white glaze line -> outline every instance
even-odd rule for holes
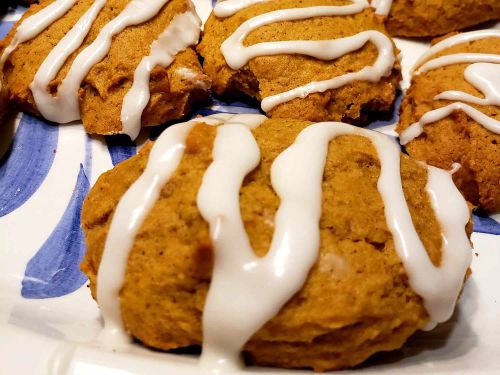
[[[104,329],[100,335],[100,340],[103,344],[114,348],[130,341],[122,322],[119,295],[125,276],[125,272],[129,253],[136,235],[146,216],[158,198],[162,188],[177,168],[182,158],[185,147],[185,139],[195,123],[193,122],[171,126],[157,141],[151,151],[147,166],[140,178],[135,181],[123,196],[116,208],[106,240],[97,276],[97,297],[104,320]]]
[[[490,131],[496,134],[500,134],[500,121],[496,120],[491,117],[489,117],[478,110],[464,103],[456,102],[449,105],[428,112],[423,115],[418,122],[412,124],[400,133],[400,144],[405,145],[422,134],[424,126],[441,120],[449,116],[453,111],[462,111],[465,113],[475,121]]]
[[[186,123],[174,125],[165,130],[155,143],[150,153],[146,168],[142,174],[131,186],[123,196],[117,206],[110,226],[97,276],[97,299],[101,308],[104,321],[104,328],[99,337],[99,342],[107,347],[118,348],[122,347],[130,341],[122,322],[119,295],[120,290],[123,284],[128,256],[138,231],[151,208],[157,200],[162,188],[177,168],[184,153],[186,136],[195,124],[200,122],[217,125],[234,117],[236,122],[260,123],[264,117],[257,115],[240,115],[218,114],[202,118],[194,119]]]
[[[388,16],[390,12],[392,5],[393,0],[372,0],[371,2],[371,6],[375,9],[375,13],[379,15],[386,16]]]
[[[352,36],[331,41],[331,45],[334,46],[332,51],[338,51],[345,47],[350,48],[346,53],[352,52],[360,48],[369,41],[375,44],[379,53],[377,59],[373,65],[365,67],[359,71],[342,75],[328,80],[313,82],[307,84],[282,93],[264,98],[261,105],[263,110],[267,112],[271,110],[278,105],[297,98],[304,98],[312,93],[323,92],[341,87],[356,81],[378,82],[383,77],[390,76],[395,60],[392,43],[386,35],[377,31],[369,30]],[[316,45],[321,50],[321,41]],[[311,41],[311,44],[316,43]],[[359,46],[359,48],[354,47]]]
[[[302,287],[310,269],[316,261],[319,247],[319,221],[321,214],[321,186],[323,167],[319,161],[312,164],[296,159],[292,148],[282,154],[273,163],[271,174],[272,184],[281,201],[275,220],[275,230],[270,250],[265,257],[259,258],[253,252],[241,218],[239,202],[239,190],[246,175],[259,165],[261,152],[249,128],[242,125],[236,125],[232,122],[219,127],[213,153],[213,162],[204,175],[203,182],[198,194],[198,207],[202,216],[210,225],[210,230],[215,257],[214,270],[203,316],[203,351],[200,363],[204,367],[230,370],[238,366],[240,352],[245,342],[283,306],[290,297]],[[315,155],[321,159],[323,149],[319,147],[321,151]],[[311,182],[304,184],[304,180]]]
[[[392,42],[385,34],[374,30],[364,31],[353,36],[331,40],[315,41],[290,41],[266,42],[244,47],[243,42],[250,32],[260,27],[277,22],[306,19],[314,17],[325,16],[351,15],[361,12],[369,6],[365,0],[356,0],[351,4],[343,6],[319,6],[302,8],[282,9],[256,16],[242,23],[234,33],[221,44],[221,51],[229,67],[233,69],[240,69],[252,59],[259,56],[266,56],[284,54],[301,54],[324,60],[332,60],[359,49],[369,42],[375,44],[378,50],[378,57],[374,65],[366,67],[356,73],[349,73],[327,80],[307,84],[279,94],[264,98],[262,102],[262,109],[267,112],[278,105],[296,98],[305,98],[310,94],[340,87],[354,81],[362,80],[375,82],[390,74],[395,61]],[[219,14],[229,14],[259,1],[250,1],[239,3],[228,0],[217,4]]]
[[[121,32],[127,27],[143,23],[154,17],[166,3],[169,0],[131,0],[119,15],[103,27],[94,41],[77,55],[68,73],[59,87],[57,96],[44,97],[42,101],[36,105],[38,109],[46,119],[60,123],[66,123],[80,119],[79,101],[78,98],[81,83],[92,67],[102,60],[106,56],[110,49],[113,37]]]
[[[456,162],[452,163],[451,169],[447,172],[451,175],[452,175],[458,172],[462,167],[463,166],[459,163]]]
[[[30,86],[34,99],[35,103],[41,112],[43,116],[47,118],[47,113],[42,112],[45,108],[43,103],[52,100],[52,94],[47,91],[48,86],[60,70],[70,55],[76,51],[82,44],[97,16],[106,3],[106,0],[95,0],[93,4],[71,29],[57,44],[51,51],[39,68]]]
[[[486,29],[488,30],[481,30],[462,33],[452,36],[441,41],[433,46],[416,61],[414,68],[411,70],[412,74],[414,70],[419,67],[432,56],[447,49],[456,45],[469,42],[483,39],[493,37],[500,37],[500,30]]]
[[[464,231],[464,226],[468,219],[468,211],[464,212],[465,202],[452,183],[433,170],[428,190],[434,194],[434,207],[441,212],[449,208],[439,205],[446,195],[447,201],[457,205],[460,209],[436,213],[443,222],[444,257],[442,267],[436,269],[430,260],[413,224],[403,190],[400,175],[400,149],[389,138],[381,134],[357,128],[346,124],[329,122],[311,125],[301,132],[293,145],[278,156],[271,167],[271,182],[281,202],[275,218],[275,230],[269,251],[265,257],[255,257],[242,221],[239,205],[239,190],[246,175],[258,165],[260,153],[251,133],[243,127],[225,125],[219,129],[213,154],[214,161],[205,174],[198,196],[198,207],[203,217],[209,222],[215,258],[212,280],[203,315],[204,339],[201,365],[217,373],[238,368],[240,352],[248,339],[281,309],[283,305],[303,286],[310,269],[317,259],[319,248],[319,222],[321,215],[321,192],[324,169],[330,140],[341,135],[357,135],[369,138],[373,143],[380,158],[381,170],[377,186],[384,202],[387,225],[394,239],[396,250],[408,274],[411,287],[423,298],[432,321],[437,323],[448,320],[455,304],[468,265],[470,245]],[[450,258],[449,249],[459,246],[461,253]]]
[[[377,186],[383,200],[387,225],[392,235],[397,253],[403,264],[409,279],[410,286],[423,300],[430,318],[430,326],[446,321],[450,318],[463,282],[466,270],[470,264],[470,244],[464,230],[469,217],[468,210],[465,216],[463,208],[467,209],[467,205],[464,199],[455,186],[451,178],[444,178],[438,173],[436,168],[429,170],[427,190],[442,230],[442,250],[445,254],[439,268],[433,265],[420,238],[414,226],[404,194],[400,174],[400,149],[387,137],[376,132],[372,135],[365,135],[370,138],[376,149],[380,160],[381,170]],[[363,135],[360,131],[365,132],[369,131],[355,128],[359,135]],[[448,203],[456,204],[458,207],[450,207]],[[448,255],[452,248],[454,252],[453,256]],[[447,203],[442,203],[445,198]]]
[[[221,51],[225,58],[228,65],[233,69],[241,69],[249,60],[258,56],[267,55],[289,54],[294,53],[306,54],[310,56],[327,60],[333,58],[330,56],[338,56],[343,54],[339,52],[328,51],[333,47],[328,44],[323,44],[319,45],[318,43],[332,42],[336,40],[314,41],[292,41],[264,42],[249,46],[244,46],[243,43],[247,36],[253,31],[259,28],[273,23],[294,20],[301,20],[316,17],[324,16],[351,15],[361,12],[365,7],[361,4],[356,3],[344,6],[320,6],[301,8],[282,9],[262,14],[254,17],[244,22],[237,28],[235,32],[224,41],[221,46]],[[349,47],[343,46],[346,51],[349,51]]]
[[[415,66],[418,67],[416,74],[424,73],[430,70],[450,65],[466,63],[472,64],[465,69],[464,74],[466,81],[483,94],[484,99],[467,93],[455,90],[446,91],[435,96],[433,100],[448,100],[457,102],[425,113],[418,122],[412,124],[400,133],[400,141],[403,146],[422,134],[426,125],[443,119],[455,111],[460,110],[464,112],[475,121],[493,133],[500,134],[500,121],[486,115],[464,102],[485,106],[492,105],[500,106],[500,55],[496,54],[472,53],[459,53],[441,56],[437,58],[425,61],[431,56],[453,46],[463,43],[494,37],[500,37],[500,30],[482,30],[474,32],[459,34],[444,40],[434,46],[425,54],[419,60]],[[419,67],[422,60],[426,62]]]
[[[167,27],[152,44],[150,54],[142,59],[134,73],[134,78],[132,86],[125,96],[121,112],[122,129],[122,133],[127,134],[131,139],[135,139],[139,134],[141,127],[141,119],[144,109],[148,103],[150,98],[150,92],[149,88],[151,72],[155,66],[168,67],[173,61],[176,55],[188,47],[197,43],[199,38],[201,27],[201,22],[194,9],[192,9],[184,13],[176,15]]]
[[[466,80],[479,91],[483,94],[484,98],[479,98],[464,92],[452,90],[441,93],[434,97],[434,100],[450,100],[465,101],[473,104],[485,106],[490,105],[500,106],[500,64],[479,63],[475,63],[470,65],[465,69],[464,74]],[[496,56],[500,59],[500,55]]]
[[[4,50],[0,58],[0,69],[3,73],[3,68],[6,61],[12,52],[16,49],[18,45],[34,38],[38,35],[54,22],[60,18],[75,4],[77,0],[59,0],[53,2],[38,12],[26,18],[17,28],[13,38],[9,44]],[[0,82],[0,89],[1,87],[1,80]]]
[[[459,53],[455,54],[447,55],[430,60],[424,64],[417,70],[416,74],[424,73],[431,70],[446,66],[457,64],[466,64],[483,62],[484,63],[495,63],[500,64],[500,55],[491,54],[475,53]]]
[[[432,328],[439,322],[444,322],[452,316],[455,304],[461,291],[465,275],[472,261],[472,247],[465,230],[470,217],[469,210],[467,204],[453,182],[452,175],[461,167],[455,162],[450,172],[428,165],[428,180],[426,186],[430,201],[441,228],[442,234],[441,264],[439,268],[432,266],[428,266],[422,279],[426,279],[424,304],[432,320],[426,329]],[[441,285],[437,289],[436,285]]]
[[[222,18],[228,17],[233,15],[239,11],[255,4],[259,3],[268,2],[272,0],[224,0],[218,2],[215,6],[213,10],[215,16]]]

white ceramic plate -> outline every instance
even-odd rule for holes
[[[144,132],[137,143],[128,142],[122,138],[88,137],[79,123],[57,127],[27,115],[20,114],[0,127],[0,374],[41,375],[65,374],[80,375],[121,374],[201,374],[194,357],[154,352],[137,345],[128,353],[108,352],[89,344],[101,327],[99,311],[88,290],[86,278],[79,270],[79,262],[85,250],[79,220],[81,205],[88,190],[100,174],[121,160],[132,155],[151,134]],[[476,255],[472,266],[473,274],[466,286],[453,319],[431,332],[416,334],[402,350],[384,355],[379,355],[358,369],[344,372],[370,374],[384,372],[394,374],[435,373],[500,374],[500,250],[500,236],[488,233],[500,234],[500,217],[475,217],[475,230],[486,233],[474,233],[473,238]],[[396,40],[402,52],[404,72],[429,45],[425,42]],[[198,109],[197,113],[224,112],[259,112],[240,103],[223,103],[216,101],[212,107]],[[4,35],[24,9],[11,9],[0,24],[0,35]],[[396,117],[390,121],[372,124],[372,128],[391,134]],[[206,17],[211,9],[211,0],[199,0],[195,2],[202,17]],[[301,372],[248,368],[246,372],[295,374]]]

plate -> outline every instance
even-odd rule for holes
[[[100,174],[119,162],[135,154],[144,142],[158,135],[161,128],[143,132],[135,143],[124,137],[88,137],[80,123],[56,126],[26,114],[14,114],[0,127],[0,374],[60,375],[141,374],[201,374],[196,357],[155,352],[136,345],[127,353],[110,352],[91,344],[102,324],[98,308],[88,290],[86,277],[78,270],[85,248],[79,218],[85,196]],[[451,320],[430,332],[419,332],[399,351],[377,355],[358,369],[342,372],[348,374],[373,374],[377,373],[404,374],[432,373],[439,374],[496,374],[500,373],[500,254],[500,215],[490,217],[474,216],[475,232],[472,237],[474,245],[473,273],[466,285],[456,312]],[[428,41],[396,39],[396,44],[402,52],[402,63],[406,82],[409,69],[418,56],[429,47]],[[219,112],[244,113],[259,113],[258,109],[237,102],[227,103],[214,100],[213,106],[195,109],[191,115]],[[0,37],[4,35],[25,9],[12,7],[0,23]],[[371,128],[392,135],[397,118],[396,114],[392,120],[370,124]],[[297,374],[309,372],[255,368],[249,367],[244,373],[275,374]],[[207,18],[213,3],[209,0],[197,0],[195,4],[202,18]],[[499,24],[490,26],[500,28]]]

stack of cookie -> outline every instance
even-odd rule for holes
[[[500,17],[499,1],[430,1],[302,0],[228,0],[219,2],[203,28],[191,0],[48,0],[32,6],[4,40],[1,61],[2,108],[13,106],[60,124],[81,120],[88,133],[138,135],[141,128],[180,119],[213,94],[231,99],[244,98],[260,102],[263,115],[215,114],[172,125],[135,155],[101,176],[87,197],[81,217],[88,250],[81,268],[90,278],[91,291],[101,307],[105,324],[100,343],[117,349],[133,337],[150,347],[166,350],[202,345],[201,365],[219,371],[241,367],[243,356],[248,363],[289,368],[312,368],[319,371],[356,366],[375,353],[400,348],[416,330],[432,328],[451,318],[471,262],[471,207],[491,212],[500,211],[500,71],[500,30],[485,30],[451,34],[437,40],[415,65],[410,88],[404,93],[398,130],[401,146],[383,134],[361,127],[392,112],[401,82],[399,52],[390,36],[435,36]]]

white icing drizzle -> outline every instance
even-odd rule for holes
[[[119,295],[123,283],[129,253],[131,249],[136,235],[149,211],[159,196],[161,190],[178,166],[184,153],[186,136],[195,124],[202,122],[217,125],[234,117],[237,122],[256,123],[263,121],[264,116],[254,115],[237,115],[220,114],[192,120],[186,123],[174,125],[165,130],[155,143],[150,153],[146,168],[142,174],[131,186],[123,196],[116,208],[106,240],[97,276],[97,296],[104,320],[104,328],[98,339],[103,345],[114,348],[119,348],[130,341],[122,322]]]
[[[215,257],[213,276],[203,315],[204,341],[201,365],[217,372],[236,368],[240,365],[239,354],[247,340],[281,309],[283,305],[301,288],[318,256],[319,246],[319,222],[321,214],[321,187],[329,141],[340,135],[357,135],[369,138],[373,142],[380,159],[381,171],[377,186],[384,202],[387,224],[394,239],[396,250],[408,274],[411,288],[422,297],[433,324],[449,320],[470,262],[470,244],[463,229],[469,217],[466,203],[456,188],[447,172],[430,168],[427,189],[443,229],[443,260],[440,268],[433,265],[414,227],[403,190],[400,175],[400,150],[387,136],[341,123],[328,122],[311,125],[301,132],[294,143],[274,160],[271,171],[271,182],[281,202],[275,218],[275,230],[269,252],[262,258],[255,256],[244,228],[239,207],[239,191],[244,177],[259,164],[259,150],[248,128],[227,125],[219,128],[213,155],[214,161],[205,174],[198,196],[198,207],[203,217],[209,222]]]
[[[228,17],[233,15],[239,11],[252,5],[259,3],[268,2],[272,0],[222,0],[217,3],[214,8],[213,12],[215,16],[223,18]]]
[[[59,0],[53,2],[38,12],[26,18],[17,28],[13,38],[4,50],[0,58],[0,70],[3,71],[4,64],[12,52],[16,49],[18,45],[34,38],[38,35],[54,22],[60,18],[75,4],[77,0]],[[2,84],[0,81],[0,89]]]
[[[446,39],[435,45],[418,60],[416,65],[418,74],[441,67],[455,64],[470,63],[464,72],[465,79],[485,97],[480,98],[464,92],[454,90],[446,91],[435,96],[433,100],[449,100],[455,102],[446,106],[425,113],[418,122],[412,124],[400,133],[400,143],[404,145],[422,134],[425,125],[436,122],[445,118],[455,111],[462,111],[478,123],[493,133],[500,134],[500,121],[486,115],[480,111],[464,102],[484,106],[494,105],[500,107],[500,55],[477,53],[461,53],[446,55],[427,61],[432,55],[459,44],[492,37],[500,38],[500,30],[481,30],[456,35]]]
[[[220,17],[228,17],[233,15],[242,9],[246,8],[250,6],[258,3],[272,1],[270,0],[220,0],[214,8],[214,12],[215,16]],[[375,9],[375,13],[379,15],[387,16],[389,14],[392,4],[392,0],[371,0],[371,6]]]
[[[36,104],[41,113],[44,117],[49,118],[50,114],[43,105],[44,102],[50,102],[52,98],[52,94],[47,91],[47,87],[56,76],[70,55],[76,51],[82,44],[97,16],[106,3],[106,0],[95,0],[93,4],[71,29],[58,43],[52,50],[43,62],[36,73],[34,79],[30,85],[31,90]]]
[[[449,48],[459,44],[466,43],[487,38],[492,37],[500,37],[500,30],[490,29],[480,30],[468,32],[457,34],[443,40],[437,43],[427,50],[416,62],[412,71],[413,72],[415,68],[419,67],[432,56]]]
[[[452,112],[460,110],[464,112],[475,121],[493,133],[500,134],[500,121],[494,119],[488,116],[476,109],[462,102],[456,102],[445,106],[425,113],[418,122],[412,124],[400,134],[400,144],[405,145],[423,133],[424,127],[425,125],[439,121],[449,116]]]
[[[260,27],[277,22],[297,20],[323,16],[350,15],[358,13],[370,6],[366,0],[352,0],[352,4],[341,6],[318,6],[277,10],[256,16],[242,23],[234,33],[221,44],[221,51],[225,58],[227,64],[233,69],[240,69],[254,57],[284,54],[301,54],[324,60],[332,60],[361,48],[368,42],[372,42],[378,48],[378,56],[374,65],[368,66],[357,72],[349,73],[327,80],[310,83],[279,94],[264,98],[261,105],[263,110],[267,112],[276,106],[296,98],[304,98],[311,94],[341,87],[352,82],[361,80],[375,82],[391,73],[395,60],[392,42],[385,34],[374,30],[364,31],[353,36],[331,40],[311,41],[285,41],[260,43],[245,47],[243,42],[250,32]],[[242,2],[235,0],[227,0],[216,5],[213,12],[222,17],[231,15],[239,10],[264,0],[249,0]]]
[[[451,168],[448,172],[452,175],[458,172],[462,167],[463,166],[459,163],[455,163],[457,162],[453,163],[452,164]]]
[[[417,74],[423,73],[431,70],[439,68],[444,66],[456,64],[477,63],[493,63],[500,64],[500,55],[477,53],[456,53],[458,54],[453,54],[439,57],[435,59],[429,61],[423,65],[418,69]]]
[[[411,282],[412,277],[418,278],[422,289],[418,289],[412,284],[412,288],[423,297],[425,306],[431,318],[426,328],[431,329],[439,323],[447,320],[451,317],[463,283],[465,275],[472,261],[472,247],[464,229],[470,218],[469,210],[466,202],[452,181],[452,175],[460,168],[460,164],[454,163],[450,172],[428,165],[428,179],[426,187],[431,203],[442,232],[441,263],[439,267],[435,267],[430,261],[428,257],[425,257],[418,252],[413,253],[416,259],[410,260],[410,267],[405,266]]]
[[[371,6],[375,8],[375,13],[379,15],[386,16],[390,13],[391,8],[392,4],[392,0],[372,0],[371,2]]]
[[[80,119],[80,115],[78,94],[81,83],[92,67],[102,60],[107,54],[111,46],[112,38],[127,27],[143,23],[154,17],[165,4],[169,0],[131,0],[120,14],[102,28],[97,37],[93,42],[77,55],[68,73],[58,88],[57,96],[45,95],[36,104],[39,111],[48,120],[60,123],[66,123]]]
[[[150,74],[155,66],[167,67],[173,62],[175,55],[184,50],[188,47],[197,43],[201,28],[201,21],[194,11],[192,10],[175,16],[165,30],[151,46],[151,52],[149,56],[144,57],[135,71],[134,78],[132,86],[124,98],[121,114],[122,127],[122,133],[129,135],[130,139],[135,139],[138,135],[141,128],[141,117],[144,110],[150,99],[150,92],[149,88]]]
[[[317,259],[319,244],[319,221],[321,214],[321,186],[324,162],[321,151],[314,156],[308,155],[313,161],[313,169],[309,160],[299,163],[292,148],[280,155],[273,164],[271,174],[272,184],[281,201],[275,220],[275,230],[268,254],[261,258],[257,257],[252,249],[240,214],[239,192],[243,179],[260,163],[260,151],[249,128],[242,125],[236,125],[232,122],[219,127],[213,153],[213,162],[206,172],[198,196],[198,207],[201,214],[210,225],[210,230],[215,257],[213,274],[203,316],[203,351],[200,364],[204,367],[226,369],[237,367],[240,352],[248,339],[280,309],[292,295],[302,287],[310,269]]]

